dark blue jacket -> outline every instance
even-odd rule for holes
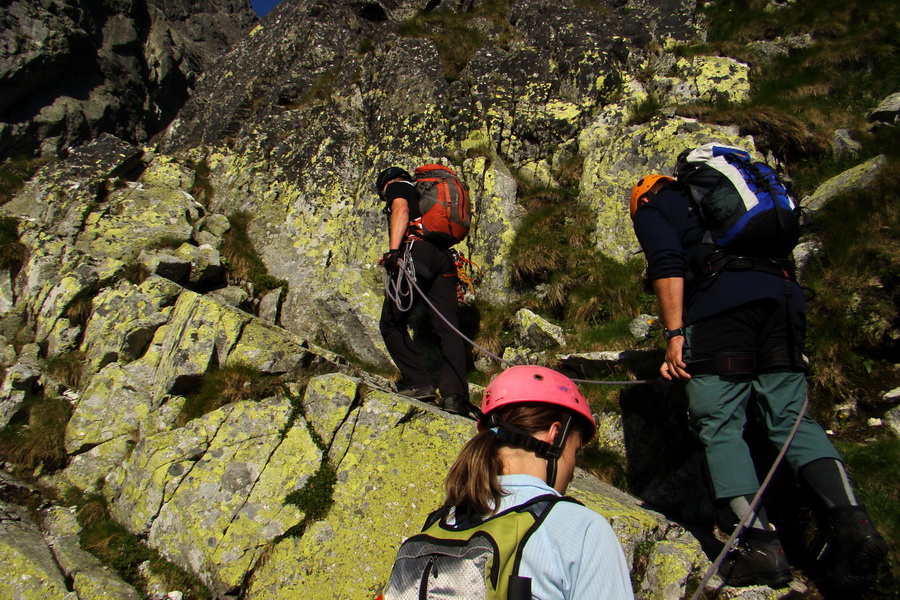
[[[670,187],[659,193],[635,212],[633,220],[634,230],[648,261],[648,276],[651,281],[671,277],[686,277],[684,319],[689,324],[751,301],[767,298],[782,298],[788,290],[794,298],[798,311],[806,312],[801,288],[795,282],[785,283],[784,278],[772,273],[753,270],[722,270],[711,277],[694,278],[693,274],[713,247],[702,242],[705,230],[689,196],[678,187]]]

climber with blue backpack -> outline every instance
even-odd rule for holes
[[[400,394],[428,402],[435,399],[435,382],[408,330],[411,313],[421,302],[423,293],[427,296],[432,325],[440,340],[442,364],[437,380],[441,408],[449,413],[467,415],[470,409],[466,369],[466,352],[463,340],[458,336],[457,295],[458,282],[456,260],[451,247],[463,239],[470,228],[470,209],[467,189],[453,171],[441,165],[430,164],[417,168],[414,175],[395,165],[378,173],[376,187],[388,220],[389,248],[378,261],[385,268],[387,285],[379,326],[386,347],[401,375],[398,385]]]
[[[485,389],[477,434],[464,446],[445,480],[446,497],[442,507],[429,516],[422,533],[412,536],[401,545],[382,600],[456,599],[531,600],[632,600],[633,594],[627,565],[620,543],[608,522],[598,513],[563,495],[574,475],[576,453],[596,434],[596,425],[588,403],[572,380],[553,370],[538,366],[514,366],[498,374]]]
[[[829,511],[830,536],[819,557],[827,580],[824,585],[842,597],[850,597],[874,582],[878,565],[886,556],[887,546],[855,496],[840,456],[820,426],[805,414],[808,366],[803,352],[806,329],[806,309],[804,296],[795,276],[790,253],[800,237],[799,209],[771,168],[753,160],[746,151],[717,143],[684,151],[676,162],[675,177],[652,175],[642,178],[632,189],[630,204],[634,230],[648,263],[647,273],[659,301],[666,351],[660,371],[663,378],[686,381],[690,424],[701,440],[717,504],[728,506],[745,528],[718,571],[727,584],[737,586],[761,584],[782,588],[791,581],[790,568],[777,533],[762,508],[754,509],[759,483],[748,446],[742,437],[751,401],[764,417],[769,440],[786,449],[784,456],[799,480],[809,486]]]

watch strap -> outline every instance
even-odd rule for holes
[[[676,329],[663,329],[663,336],[666,342],[673,338],[685,335],[685,327],[681,327]]]

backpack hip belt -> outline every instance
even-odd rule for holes
[[[780,259],[765,257],[746,256],[728,253],[721,250],[715,250],[699,265],[698,274],[700,279],[713,277],[722,271],[756,271],[774,274],[788,281],[796,281],[795,267],[791,259]]]

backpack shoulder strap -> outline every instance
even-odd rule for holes
[[[447,506],[442,506],[442,507],[432,512],[428,515],[422,528],[423,532],[439,521],[444,521],[450,512],[451,507]]]
[[[568,496],[560,496],[552,494],[548,494],[536,497],[523,504],[514,509],[520,512],[525,511],[531,512],[535,518],[535,522],[528,530],[525,534],[520,544],[517,552],[515,573],[517,573],[522,551],[526,542],[530,537],[544,521],[549,514],[551,509],[560,502],[568,502],[584,506],[580,501]]]

